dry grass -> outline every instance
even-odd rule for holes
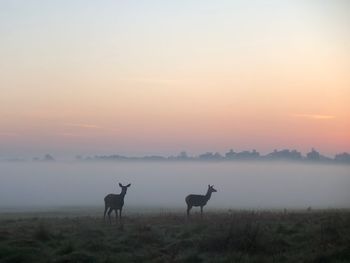
[[[195,215],[191,220],[187,220],[183,214],[160,214],[134,215],[125,217],[123,225],[109,225],[104,223],[100,217],[89,216],[49,217],[34,216],[0,217],[0,262],[143,262],[350,262],[350,212],[343,210],[338,211],[280,212],[268,212],[232,211],[228,213],[209,213],[202,219]]]

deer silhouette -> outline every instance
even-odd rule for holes
[[[119,185],[121,188],[122,189],[120,194],[108,194],[104,199],[105,204],[104,217],[104,222],[105,220],[105,219],[107,211],[108,209],[108,214],[109,222],[111,225],[111,221],[110,214],[111,214],[113,210],[115,210],[116,216],[116,223],[118,220],[118,209],[119,211],[119,221],[121,221],[122,211],[122,210],[124,203],[124,198],[126,194],[128,186],[129,188],[131,184],[124,186],[120,183],[119,184]]]
[[[187,217],[189,217],[190,211],[193,206],[200,206],[201,212],[201,218],[203,214],[203,208],[207,203],[210,198],[212,193],[217,191],[218,190],[214,189],[214,185],[210,186],[211,185],[208,185],[208,189],[206,194],[204,195],[199,195],[191,194],[187,196],[185,200],[187,205]]]

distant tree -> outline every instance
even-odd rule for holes
[[[188,160],[189,158],[189,157],[186,152],[187,151],[183,151],[181,152],[180,152],[178,156],[177,155],[176,159],[181,160]]]
[[[252,156],[256,157],[260,157],[260,153],[258,152],[254,149],[253,149],[251,153]]]
[[[214,159],[217,160],[223,159],[223,156],[219,153],[217,151],[214,155]]]
[[[217,152],[214,155],[212,152],[209,152],[199,155],[199,159],[202,160],[219,160],[223,159],[222,155],[221,154]]]
[[[230,149],[230,151],[226,153],[225,154],[225,158],[228,159],[234,159],[236,155],[236,152],[233,151],[233,149]]]
[[[43,161],[55,161],[55,160],[50,154],[46,154],[43,159]]]
[[[307,160],[314,161],[319,161],[321,158],[321,156],[319,152],[317,152],[313,147],[312,150],[308,153],[306,155]]]
[[[275,149],[273,152],[268,154],[267,157],[268,159],[279,160],[301,160],[302,158],[302,157],[301,153],[295,150],[290,151],[289,149],[279,150],[281,151],[279,151]]]
[[[239,152],[235,154],[235,158],[240,159],[246,160],[251,159],[256,159],[260,157],[260,154],[255,150],[251,151],[252,152],[248,151],[245,151]]]
[[[307,153],[306,158],[307,160],[312,161],[322,161],[327,162],[332,161],[332,159],[321,154],[319,152],[312,148],[311,152]]]
[[[153,161],[161,161],[166,160],[166,158],[162,156],[152,155],[150,156],[146,156],[142,157],[142,160]]]
[[[350,163],[350,154],[345,152],[344,153],[338,154],[335,156],[335,161],[338,162],[343,162]]]

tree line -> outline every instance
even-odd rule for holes
[[[77,160],[90,161],[99,161],[97,160],[106,161],[223,161],[246,160],[262,160],[266,161],[273,160],[300,161],[320,162],[331,163],[350,163],[350,154],[345,152],[337,154],[333,157],[328,157],[313,149],[305,155],[296,150],[282,149],[284,150],[274,150],[274,151],[264,155],[255,150],[247,151],[235,151],[232,149],[224,154],[217,152],[207,152],[194,156],[190,156],[184,151],[174,156],[151,155],[138,157],[132,157],[115,154],[111,155],[99,155],[83,157],[84,156],[77,156]]]

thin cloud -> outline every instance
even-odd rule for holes
[[[92,124],[76,123],[65,123],[64,126],[75,127],[90,129],[100,129],[103,128],[97,125]]]
[[[173,83],[177,81],[176,79],[172,79],[154,78],[125,78],[121,79],[118,80],[122,81],[133,82],[152,83],[157,83],[166,84]]]
[[[68,133],[58,133],[58,135],[65,137],[86,137],[88,136],[80,134]]]
[[[105,132],[118,132],[120,129],[116,127],[104,127],[93,124],[83,123],[64,123],[66,124],[62,124],[66,127],[79,128],[88,130],[92,131]]]
[[[317,114],[292,114],[293,117],[297,117],[310,119],[319,120],[328,120],[336,118],[337,117],[333,115]]]

